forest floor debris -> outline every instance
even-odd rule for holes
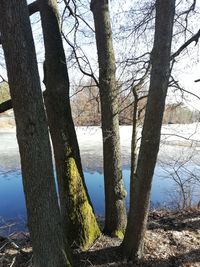
[[[105,267],[109,266],[118,267],[142,266],[147,267],[173,266],[180,267],[200,267],[200,211],[196,209],[187,211],[174,212],[159,210],[161,211],[152,211],[149,217],[148,228],[145,239],[145,256],[143,260],[136,264],[121,261],[120,256],[120,251],[119,247],[121,240],[117,238],[112,238],[104,236],[97,240],[90,249],[86,251],[74,250],[74,267]],[[0,240],[0,267],[32,267],[32,248],[31,250],[29,235],[21,232],[12,234],[7,238],[1,237]]]

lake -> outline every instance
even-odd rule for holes
[[[0,235],[6,232],[7,233],[15,229],[19,229],[23,230],[24,226],[26,223],[26,212],[24,196],[21,176],[21,172],[19,171],[10,171],[0,172]],[[94,208],[95,212],[97,216],[104,216],[104,192],[103,175],[97,172],[90,173],[85,171],[85,177],[86,183]],[[169,188],[169,181],[163,178],[159,178],[159,167],[156,170],[157,175],[154,176],[152,192],[151,197],[151,201],[155,204],[160,203],[161,206],[165,205],[168,197],[165,192],[166,187]],[[124,181],[127,193],[126,203],[127,209],[129,204],[129,190],[130,170],[123,170]],[[1,229],[2,226],[5,226],[6,221],[8,227]]]
[[[7,131],[0,131],[0,235],[7,234],[16,230],[24,230],[26,223],[26,213],[20,168],[19,154],[14,129]],[[199,155],[198,146],[195,146],[195,154],[193,147],[170,145],[168,143],[161,146],[159,154],[159,162],[156,167],[152,185],[151,200],[152,207],[164,207],[171,203],[177,199],[176,194],[175,184],[173,180],[169,178],[176,168],[175,162],[183,163],[185,161],[184,168],[186,165],[190,173],[199,175],[199,170],[197,170]],[[81,128],[77,129],[77,133],[79,142],[86,183],[94,208],[96,215],[100,216],[104,216],[104,187],[102,171],[102,151],[101,132],[99,127],[86,128]],[[127,192],[126,204],[128,210],[129,202],[130,161],[130,147],[131,127],[124,127],[120,129],[121,131],[121,142],[123,174],[124,181]],[[188,164],[187,157],[193,154],[192,160]],[[197,193],[196,199],[199,199],[199,188],[196,193]],[[181,173],[182,177],[187,174]],[[163,163],[165,167],[163,169]]]

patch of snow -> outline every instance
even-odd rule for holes
[[[200,127],[198,123],[191,124],[179,125],[177,124],[163,125],[162,130],[161,143],[158,157],[158,161],[166,161],[168,162],[176,160],[185,160],[190,157],[193,164],[200,166],[200,159],[199,155],[200,143]],[[102,170],[103,162],[102,134],[101,127],[97,126],[93,127],[76,127],[76,131],[79,144],[84,169],[98,171]],[[17,142],[16,138],[15,127],[0,127],[0,169],[14,166],[19,168],[19,155]],[[122,163],[124,168],[130,168],[131,141],[132,131],[132,126],[120,126],[120,133],[121,153]],[[138,139],[141,134],[141,127],[138,130]],[[0,119],[0,121],[2,120],[6,121],[5,117]],[[10,164],[5,164],[7,160]]]

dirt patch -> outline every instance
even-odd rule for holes
[[[77,249],[73,251],[74,259],[74,267],[102,267],[113,266],[117,267],[140,266],[149,267],[153,266],[158,267],[162,266],[167,267],[171,266],[176,267],[195,267],[200,266],[200,212],[197,210],[192,210],[188,211],[178,212],[175,213],[164,211],[151,212],[149,219],[148,228],[145,239],[145,254],[144,259],[136,264],[126,262],[121,260],[120,253],[120,248],[121,240],[117,238],[111,238],[107,236],[103,236],[97,240],[89,250],[83,252]],[[0,267],[6,267],[10,266],[19,267],[32,267],[32,250],[30,244],[29,235],[22,233],[18,233],[17,235],[13,235],[8,238],[0,238]]]

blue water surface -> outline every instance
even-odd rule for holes
[[[7,235],[12,232],[22,230],[22,231],[26,230],[26,210],[23,189],[21,174],[20,170],[6,171],[0,170],[0,235]],[[167,201],[169,200],[169,196],[168,191],[170,191],[173,185],[173,181],[167,178],[166,174],[161,167],[157,166],[155,172],[153,179],[151,194],[151,205],[154,207],[166,207]],[[104,187],[103,174],[94,171],[90,173],[88,172],[84,172],[85,176],[85,179],[89,194],[91,198],[95,212],[96,216],[104,216]],[[123,169],[123,175],[125,186],[127,193],[126,202],[127,210],[129,207],[129,202],[130,198],[129,195],[130,173],[130,169]]]
[[[19,170],[5,172],[3,171],[0,172],[0,218],[7,219],[26,217],[26,212],[22,181],[21,174]],[[84,172],[85,176],[85,179],[89,194],[94,207],[95,213],[100,216],[104,216],[104,188],[103,175],[97,172],[90,173],[88,172]],[[157,173],[154,177],[151,198],[152,203],[162,202],[161,203],[165,201],[165,195],[163,193],[167,185],[169,188],[169,181],[161,176],[162,172],[158,167],[155,172]],[[130,170],[123,170],[123,174],[125,185],[127,192],[126,204],[128,209],[129,201],[129,192]],[[158,177],[160,172],[160,178]]]

